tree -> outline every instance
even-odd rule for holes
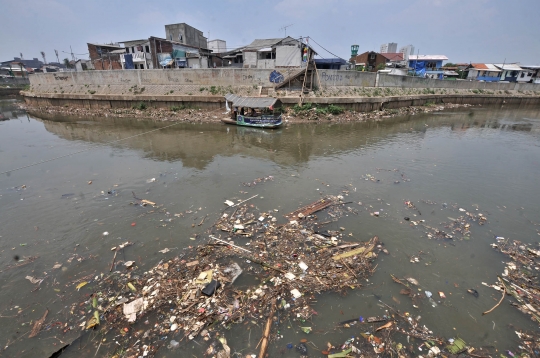
[[[377,70],[384,70],[386,68],[386,64],[385,63],[381,63],[377,66]]]
[[[68,58],[65,58],[63,61],[63,62],[67,69],[68,68],[72,68],[72,66]]]

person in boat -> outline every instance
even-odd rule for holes
[[[238,107],[234,107],[233,111],[231,113],[231,119],[236,120],[238,112]]]
[[[252,117],[256,117],[257,115],[257,114],[254,108],[252,108],[251,111],[250,116]]]
[[[240,115],[244,116],[245,111],[244,113],[244,107],[242,107],[240,111]]]

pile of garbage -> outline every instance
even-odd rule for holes
[[[514,297],[519,304],[513,304],[522,312],[531,315],[532,320],[540,324],[540,280],[538,274],[540,270],[540,248],[537,242],[535,246],[516,241],[511,241],[501,237],[496,237],[497,242],[490,245],[513,260],[508,262],[501,276],[498,280],[498,284],[490,285],[486,285],[500,291],[506,292]]]
[[[137,273],[137,267],[132,263],[126,273],[116,272],[101,280],[95,287],[95,292],[85,304],[92,305],[80,327],[88,329],[98,326],[104,332],[122,332],[113,338],[127,356],[151,356],[168,341],[168,348],[174,349],[181,343],[200,337],[205,340],[222,338],[209,346],[207,354],[225,358],[230,355],[230,349],[218,330],[246,321],[267,323],[260,350],[266,350],[270,336],[271,325],[275,321],[290,318],[304,322],[316,313],[310,306],[317,293],[328,291],[341,292],[362,286],[361,282],[374,273],[373,262],[383,248],[376,236],[367,242],[345,242],[341,231],[321,230],[322,224],[315,213],[324,209],[331,222],[336,221],[348,210],[342,196],[328,196],[287,215],[288,222],[279,225],[275,212],[260,212],[251,204],[226,202],[230,206],[208,231],[208,243],[185,249],[181,255],[160,263],[150,270],[141,274]],[[245,271],[256,276],[260,283],[243,289],[233,283]],[[158,322],[151,327],[129,334],[131,323],[143,321],[149,326],[147,316],[157,312]]]
[[[474,223],[481,226],[487,223],[487,218],[484,214],[472,212],[452,204],[451,208],[462,214],[456,218],[448,217],[449,221],[441,223],[437,228],[426,224],[424,219],[418,219],[406,217],[404,219],[410,222],[413,227],[418,226],[422,227],[426,230],[425,234],[429,239],[440,240],[470,240],[471,236],[471,224]],[[405,201],[404,203],[407,209],[412,210],[415,216],[421,216],[421,212],[417,208],[412,201]],[[443,203],[441,207],[447,208],[449,204]]]

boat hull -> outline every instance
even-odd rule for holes
[[[282,123],[282,119],[281,116],[278,117],[270,116],[250,117],[238,115],[236,121],[232,119],[222,119],[222,122],[229,124],[233,124],[237,125],[250,127],[263,128],[274,129],[280,127]]]

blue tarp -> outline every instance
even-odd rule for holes
[[[125,65],[125,69],[134,69],[133,55],[131,54],[126,54],[124,55]]]
[[[426,63],[423,61],[415,61],[413,64],[413,71],[416,76],[424,76],[426,72]]]

